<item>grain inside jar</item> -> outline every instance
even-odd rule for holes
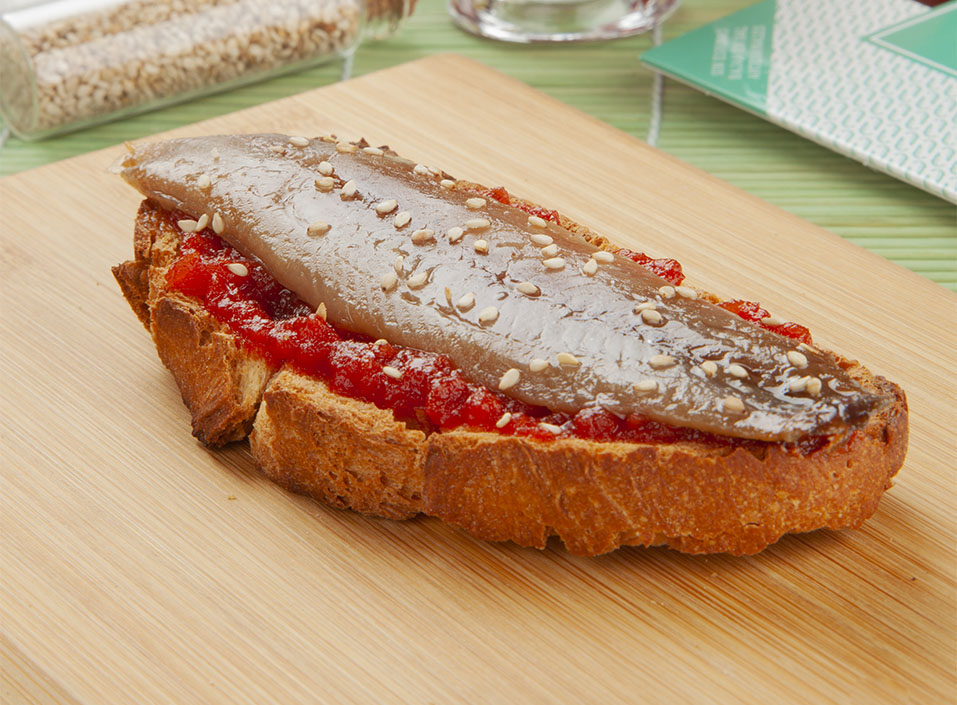
[[[0,19],[0,63],[5,77],[0,88],[0,112],[14,132],[24,138],[39,138],[229,88],[352,53],[363,36],[388,36],[411,11],[409,0],[151,0],[60,0],[6,13]]]

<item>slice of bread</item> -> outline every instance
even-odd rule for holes
[[[907,406],[903,390],[855,362],[838,357],[840,363],[865,390],[887,393],[895,400],[872,417],[866,427],[805,454],[780,444],[722,447],[685,442],[651,444],[560,439],[550,441],[464,430],[425,433],[372,404],[333,393],[324,382],[287,368],[277,369],[239,344],[235,336],[204,309],[201,303],[165,288],[165,272],[177,257],[180,235],[159,210],[144,201],[137,216],[134,240],[135,259],[115,267],[113,272],[132,308],[151,332],[163,363],[169,368],[192,415],[194,435],[213,447],[248,437],[255,460],[267,475],[282,486],[337,507],[400,520],[425,512],[480,538],[542,548],[550,536],[558,536],[572,554],[597,555],[624,545],[661,545],[692,553],[726,552],[738,555],[756,553],[786,533],[857,527],[872,515],[904,459],[907,445]],[[565,218],[561,224],[602,246],[607,241]],[[481,191],[481,186],[459,182],[456,187]]]

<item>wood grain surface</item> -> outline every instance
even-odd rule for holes
[[[952,702],[955,695],[955,525],[954,294],[482,66],[454,56],[439,56],[177,130],[176,135],[271,130],[313,135],[329,131],[390,145],[411,158],[551,204],[629,247],[681,259],[690,281],[718,293],[758,299],[774,312],[810,325],[817,341],[850,354],[905,386],[912,409],[911,451],[896,484],[863,530],[791,536],[754,558],[690,557],[663,549],[624,549],[597,559],[575,558],[556,545],[543,552],[476,541],[430,518],[398,523],[332,510],[274,487],[255,471],[245,443],[214,453],[195,443],[176,390],[110,275],[109,266],[129,257],[137,194],[106,170],[123,148],[111,148],[1,180],[0,417],[3,487],[0,500],[3,696],[11,702],[70,703],[841,703]]]

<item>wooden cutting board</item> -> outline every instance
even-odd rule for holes
[[[54,164],[0,181],[2,290],[0,323],[2,471],[2,614],[3,694],[13,702],[116,703],[761,703],[942,702],[955,697],[955,574],[954,297],[943,289],[486,68],[456,56],[438,56],[178,130],[177,135],[258,130],[365,137],[426,163],[554,205],[627,246],[682,260],[691,281],[715,292],[758,299],[776,313],[810,324],[817,341],[859,357],[906,388],[912,408],[912,448],[897,482],[864,530],[790,536],[755,558],[690,557],[664,549],[624,549],[596,559],[575,558],[556,545],[543,552],[479,542],[427,518],[399,523],[333,510],[280,490],[257,474],[245,445],[209,452],[193,440],[177,392],[110,275],[109,266],[129,257],[137,195],[107,170],[122,146]]]

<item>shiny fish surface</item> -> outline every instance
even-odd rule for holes
[[[389,154],[369,153],[327,141],[294,139],[279,135],[244,135],[183,139],[138,146],[119,165],[124,178],[155,204],[199,218],[205,213],[224,239],[245,254],[259,258],[276,279],[314,307],[325,303],[329,320],[342,328],[397,344],[447,355],[470,379],[497,390],[506,373],[519,380],[503,392],[528,403],[567,413],[596,405],[619,415],[638,413],[659,421],[727,436],[772,441],[793,441],[807,435],[841,433],[862,424],[885,400],[861,390],[830,355],[771,332],[703,300],[663,294],[667,282],[629,259],[594,255],[599,249],[556,224],[534,224],[522,210],[442,185],[442,176]],[[821,390],[814,396],[806,388],[791,392],[792,380],[818,378]],[[532,359],[548,360],[546,368],[532,372]],[[656,313],[635,312],[643,304]]]

